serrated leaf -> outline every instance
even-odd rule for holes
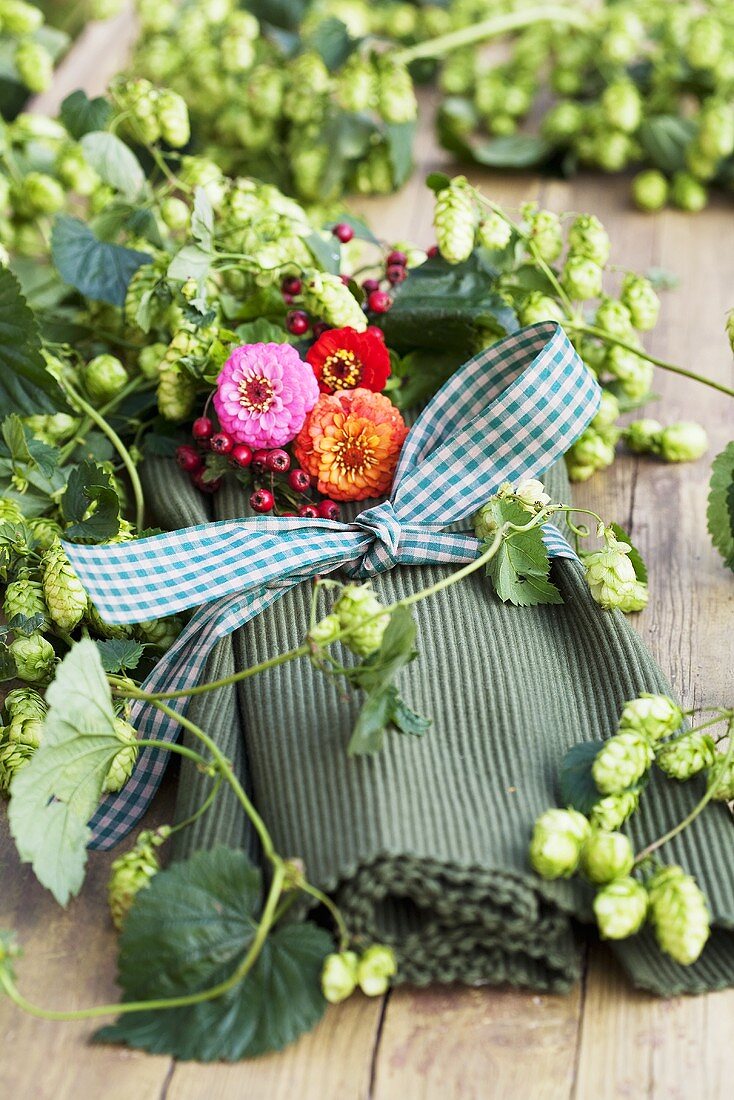
[[[636,137],[652,164],[669,175],[685,167],[685,154],[696,131],[696,122],[692,119],[685,119],[676,115],[660,115],[645,118],[638,129]]]
[[[436,393],[463,362],[463,355],[449,350],[433,352],[419,347],[402,358],[398,366],[400,381],[399,387],[392,395],[393,402],[401,409],[416,407]]]
[[[451,182],[451,177],[443,172],[435,171],[428,174],[425,181],[427,186],[436,193],[448,187]]]
[[[353,755],[370,754],[379,751],[382,745],[386,728],[394,721],[395,707],[398,694],[393,682],[399,671],[415,658],[416,625],[408,608],[401,607],[392,613],[379,650],[349,672],[350,681],[367,692],[367,697],[361,708],[348,745],[348,754]]]
[[[139,642],[129,639],[96,640],[96,643],[103,668],[106,673],[115,673],[136,668],[144,652],[144,646]]]
[[[63,515],[68,525],[64,536],[72,540],[98,542],[114,537],[119,531],[120,500],[109,473],[92,461],[84,460],[70,474],[61,505]]]
[[[314,231],[303,239],[305,244],[321,269],[327,273],[338,274],[340,269],[341,257],[341,251],[337,239],[330,233],[324,234]]]
[[[718,550],[727,566],[734,571],[734,498],[731,493],[734,482],[734,440],[713,460],[709,489],[707,513],[707,525],[714,547]]]
[[[9,269],[0,267],[0,416],[12,413],[27,415],[69,410],[58,384],[48,370],[41,354],[41,340],[37,322],[22,293],[17,278]]]
[[[385,689],[376,689],[369,694],[361,707],[354,725],[348,747],[349,756],[374,754],[382,748],[385,732],[390,721],[393,709],[393,702],[389,691]]]
[[[416,121],[387,124],[385,128],[388,154],[392,170],[395,188],[401,188],[411,175],[413,167],[413,145],[416,129]]]
[[[467,148],[472,158],[476,163],[493,168],[520,169],[538,166],[548,159],[551,151],[550,145],[541,137],[527,134],[516,134],[497,137],[487,141],[468,143]]]
[[[214,226],[214,215],[211,200],[203,187],[196,187],[194,194],[194,203],[191,218],[191,234],[203,251],[210,253],[212,249]]]
[[[19,416],[13,414],[3,419],[1,429],[3,439],[7,447],[8,453],[13,465],[21,465],[25,467],[37,468],[45,478],[51,477],[58,464],[58,449],[34,438]]]
[[[131,201],[137,199],[145,184],[145,173],[136,156],[126,144],[113,133],[100,130],[87,133],[82,137],[80,143],[87,160],[104,182]]]
[[[641,582],[647,584],[648,582],[648,574],[646,566],[642,557],[639,551],[634,545],[630,537],[627,533],[619,524],[611,523],[610,526],[618,540],[627,544],[631,548],[628,557],[634,568],[636,579]]]
[[[65,98],[61,105],[60,116],[62,122],[73,138],[79,140],[88,132],[105,130],[112,116],[112,108],[109,102],[102,97],[97,97],[90,100],[84,90],[77,90]]]
[[[488,562],[486,570],[495,591],[501,600],[523,607],[562,603],[562,598],[556,586],[548,579],[550,570],[550,558],[543,540],[541,527],[535,527],[527,531],[507,533],[496,554]],[[507,499],[499,499],[491,502],[494,519],[498,526],[506,522],[524,525],[531,519],[529,513],[515,501]]]
[[[212,988],[233,974],[251,945],[261,910],[261,875],[243,852],[221,847],[201,852],[158,873],[147,888],[139,893],[120,937],[119,980],[126,1001],[179,996]],[[333,941],[327,933],[311,924],[290,923],[274,929],[249,974],[237,986],[215,999],[186,1007],[125,1015],[96,1034],[97,1041],[116,1042],[185,1060],[234,1061],[282,1048],[319,1022],[326,1004],[320,989],[320,970]]]
[[[391,723],[397,728],[399,732],[413,736],[423,736],[431,726],[431,720],[419,714],[407,705],[403,699],[398,695],[397,691],[393,689],[394,693],[392,711],[390,717]]]
[[[11,652],[8,646],[4,641],[0,641],[0,682],[4,683],[17,678],[17,669],[15,661]]]
[[[573,808],[584,814],[588,814],[593,806],[602,797],[592,777],[592,766],[601,746],[599,742],[580,742],[571,747],[565,755],[561,764],[559,776],[560,801],[563,806]]]
[[[73,646],[60,665],[46,695],[49,711],[44,723],[41,744],[27,765],[16,773],[12,785],[9,812],[10,826],[21,860],[31,863],[40,882],[52,892],[62,906],[82,887],[87,856],[86,849],[91,833],[87,824],[100,800],[103,781],[121,744],[115,733],[112,699],[96,646],[89,638]]]
[[[14,615],[7,624],[8,630],[15,634],[21,634],[27,637],[41,630],[47,623],[45,616],[41,612],[29,617],[21,614]]]
[[[342,66],[358,44],[350,35],[347,27],[342,20],[334,16],[329,16],[319,22],[309,34],[306,40],[306,45],[317,52],[327,67],[333,71]]]
[[[69,215],[57,215],[52,232],[51,251],[54,264],[64,281],[87,297],[119,306],[123,305],[130,280],[140,266],[152,262],[152,257],[147,253],[99,240],[92,230],[80,220]]]
[[[189,278],[200,280],[208,274],[212,259],[211,251],[203,249],[197,245],[185,245],[172,259],[167,270],[167,274],[170,279],[184,281]]]

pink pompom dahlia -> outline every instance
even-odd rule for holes
[[[244,443],[253,448],[271,449],[284,446],[297,435],[319,396],[319,388],[311,366],[302,361],[295,348],[287,344],[262,343],[241,346],[235,349],[222,367],[213,401],[222,430],[227,433],[238,443]]]

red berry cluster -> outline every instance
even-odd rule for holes
[[[198,446],[183,444],[176,449],[176,456],[179,466],[190,475],[194,485],[203,492],[212,494],[218,491],[222,483],[222,476],[207,477],[206,452],[225,458],[233,469],[249,470],[254,488],[249,498],[251,507],[258,513],[269,513],[276,510],[276,488],[292,504],[297,507],[297,511],[279,511],[278,515],[337,520],[339,516],[339,505],[328,499],[315,503],[309,502],[306,495],[311,487],[311,478],[305,470],[291,467],[291,455],[283,448],[254,450],[245,443],[236,443],[228,433],[216,430],[213,421],[205,415],[196,419],[192,426],[192,438]],[[255,484],[261,479],[268,481],[265,485]],[[306,502],[299,505],[298,498],[306,498]],[[279,476],[283,479],[280,483],[275,479]]]
[[[379,314],[387,312],[391,308],[393,301],[389,291],[382,288],[380,279],[374,278],[368,278],[363,281],[362,286],[367,296],[367,305],[370,312]],[[384,277],[391,288],[404,281],[408,274],[406,254],[399,250],[392,250],[386,257]]]

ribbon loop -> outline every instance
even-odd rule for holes
[[[344,571],[353,576],[371,576],[388,570],[399,562],[399,550],[402,531],[401,526],[391,501],[388,500],[365,511],[355,518],[353,525],[372,534],[372,540],[368,550],[364,553],[356,566],[351,563]]]

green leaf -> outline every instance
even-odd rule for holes
[[[451,182],[451,177],[443,172],[435,171],[428,174],[425,181],[427,186],[436,193],[448,187]]]
[[[120,502],[110,474],[92,461],[85,460],[71,472],[62,501],[62,513],[68,525],[64,535],[71,540],[98,542],[114,537],[119,532],[119,520]]]
[[[360,755],[374,753],[381,748],[386,728],[393,723],[401,728],[395,717],[409,721],[407,713],[402,713],[398,705],[398,693],[392,682],[400,671],[415,658],[416,625],[408,608],[401,607],[392,613],[379,650],[349,672],[349,680],[367,692],[367,697],[357,718],[348,747],[349,755]]]
[[[486,326],[486,319],[491,317],[498,336],[514,332],[519,326],[517,315],[496,292],[496,279],[483,268],[476,254],[464,264],[450,265],[440,257],[432,258],[413,270],[408,278],[393,290],[393,306],[380,320],[388,345],[398,351],[406,353],[422,347],[433,352],[445,350],[464,359],[476,351],[477,336]]]
[[[572,808],[584,814],[588,814],[595,803],[599,801],[601,795],[592,777],[592,766],[601,746],[599,742],[581,742],[572,746],[565,755],[560,768],[559,780],[561,804],[565,807]]]
[[[205,250],[195,245],[185,245],[172,259],[167,270],[167,274],[170,279],[184,281],[189,278],[197,280],[205,278],[209,271],[213,255],[211,251]]]
[[[152,257],[147,253],[99,240],[92,230],[79,219],[63,214],[57,216],[52,232],[51,251],[54,264],[64,281],[87,297],[119,306],[123,306],[129,281],[141,265],[152,262]]]
[[[104,182],[131,201],[138,198],[145,185],[145,173],[136,156],[124,142],[114,134],[104,131],[92,131],[82,137],[80,143],[87,160]]]
[[[83,90],[77,90],[65,98],[61,105],[60,114],[60,119],[73,138],[79,140],[88,132],[105,130],[112,117],[112,108],[108,101],[101,97],[97,97],[91,100]]]
[[[103,781],[121,745],[115,731],[111,695],[95,643],[86,638],[73,646],[59,667],[46,696],[50,709],[44,722],[42,742],[27,765],[16,774],[12,784],[9,814],[10,827],[21,859],[32,864],[39,881],[52,892],[62,906],[81,889],[87,857],[86,849],[91,833],[87,824],[100,800]]]
[[[196,187],[194,195],[194,204],[191,219],[191,229],[192,235],[202,250],[211,253],[213,246],[214,216],[212,204],[204,188]]]
[[[481,165],[495,168],[516,169],[535,167],[545,162],[550,154],[550,145],[539,136],[523,134],[515,134],[497,137],[490,140],[473,143],[468,146],[472,159]]]
[[[693,120],[671,115],[660,115],[644,119],[636,135],[637,139],[653,165],[667,174],[671,174],[686,167],[685,153],[695,133],[697,124]]]
[[[368,695],[358,714],[349,743],[348,752],[350,756],[374,754],[382,748],[385,732],[391,720],[393,709],[393,700],[389,689],[378,689]]]
[[[284,343],[289,342],[289,334],[280,326],[275,323],[264,318],[259,318],[258,320],[247,322],[237,326],[235,331],[241,343],[248,344],[273,342],[278,343]]]
[[[97,640],[96,643],[103,669],[108,673],[115,673],[136,668],[144,652],[144,646],[139,642],[129,639],[119,638],[121,639]]]
[[[20,634],[27,637],[43,629],[47,624],[45,616],[41,612],[30,617],[20,614],[13,616],[7,624],[7,629],[14,634]]]
[[[315,231],[304,238],[304,242],[321,269],[329,274],[339,274],[341,259],[341,252],[339,244],[333,234],[323,235],[319,232]]]
[[[232,975],[252,944],[261,910],[261,875],[243,852],[221,847],[201,852],[158,873],[137,897],[120,936],[119,981],[126,1001],[180,996],[212,988]],[[271,931],[250,973],[238,984],[216,999],[185,1007],[127,1014],[95,1035],[97,1041],[114,1042],[182,1059],[208,1062],[216,1060],[233,1061],[280,1049],[317,1024],[327,1006],[319,987],[322,962],[331,949],[331,936],[311,924],[289,923]]]
[[[714,546],[719,552],[730,569],[734,570],[734,440],[713,461],[708,497],[707,520],[708,529]]]
[[[324,228],[326,232],[331,232],[331,226],[337,223],[347,224],[352,228],[355,238],[377,245],[380,243],[378,239],[363,219],[348,213],[342,213]]]
[[[525,607],[546,604],[557,604],[563,601],[557,588],[549,579],[550,561],[547,549],[543,541],[541,526],[522,532],[508,532],[494,557],[488,562],[486,570],[496,592],[502,601]],[[531,516],[518,502],[507,499],[500,499],[491,502],[494,519],[498,526],[508,521],[520,525],[526,524]]]
[[[0,641],[0,683],[4,683],[17,678],[17,670],[15,661],[10,651],[8,646],[4,641]]]
[[[2,435],[8,449],[8,453],[13,465],[20,465],[27,468],[38,469],[45,478],[51,477],[58,466],[58,449],[34,438],[31,432],[26,427],[19,416],[13,414],[3,419],[1,427]]]
[[[306,40],[308,47],[316,51],[329,69],[333,71],[342,66],[357,45],[357,41],[351,37],[345,23],[338,18],[331,16],[320,21],[309,34]]]
[[[398,369],[400,378],[400,387],[391,395],[395,404],[402,409],[416,407],[436,393],[464,361],[464,355],[453,353],[449,350],[433,352],[427,349],[418,348],[401,359]]]
[[[423,736],[431,726],[431,720],[420,715],[411,708],[401,699],[394,688],[394,695],[392,711],[390,718],[392,724],[402,733],[414,736]]]
[[[663,291],[675,289],[680,285],[680,276],[673,272],[663,268],[657,267],[650,267],[645,274],[646,277],[652,285],[654,289]]]
[[[629,559],[633,566],[637,580],[646,584],[648,583],[648,574],[646,566],[642,557],[639,551],[634,545],[630,537],[624,529],[619,525],[611,522],[610,526],[618,540],[625,543],[631,547],[629,555]]]
[[[13,273],[6,268],[0,268],[0,415],[15,413],[29,415],[67,410],[67,404],[57,382],[48,371],[41,353],[41,340],[36,320],[21,292],[19,282]]]
[[[413,169],[413,143],[416,130],[415,120],[410,122],[386,124],[385,131],[389,158],[392,169],[395,187],[400,188],[409,178]]]

